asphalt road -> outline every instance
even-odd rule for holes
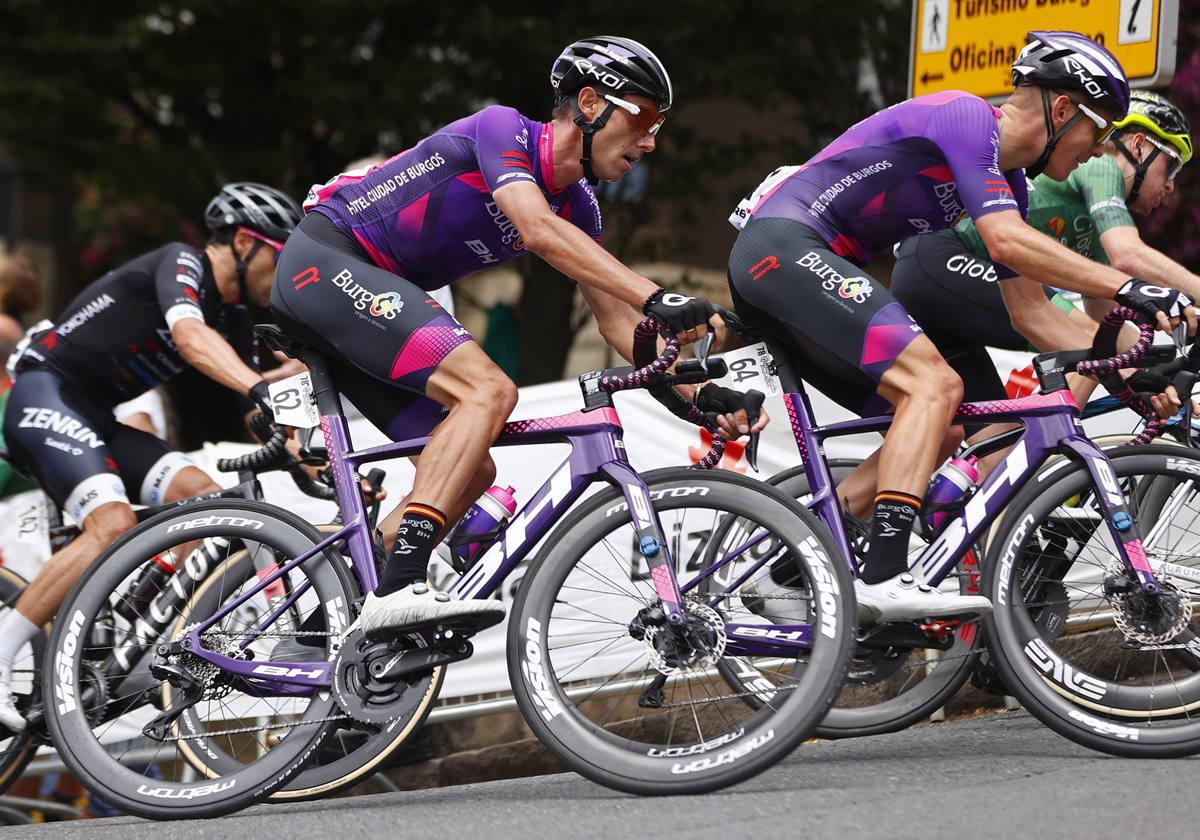
[[[284,806],[260,806],[217,820],[162,824],[123,818],[1,829],[0,837],[108,840],[211,838],[349,840],[353,838],[430,837],[457,840],[600,837],[613,838],[836,838],[848,840],[871,838],[1120,838],[1195,836],[1200,809],[1195,782],[1200,765],[1194,760],[1132,761],[1099,755],[1058,737],[1021,712],[996,717],[940,724],[869,739],[804,745],[781,765],[733,789],[705,796],[645,799],[614,793],[570,774],[522,779],[424,791],[382,794]]]

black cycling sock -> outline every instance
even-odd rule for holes
[[[908,542],[914,520],[921,510],[921,500],[909,494],[892,491],[881,491],[876,495],[874,517],[872,521],[870,540],[861,577],[866,584],[880,583],[906,571],[908,566]]]
[[[380,597],[397,591],[412,583],[426,581],[429,560],[446,522],[446,515],[435,508],[423,504],[409,503],[405,509],[389,559],[383,570],[375,594]]]

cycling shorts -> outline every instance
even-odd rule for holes
[[[180,471],[194,463],[154,435],[118,423],[111,410],[53,371],[38,366],[22,370],[13,385],[4,413],[5,438],[13,464],[37,479],[47,494],[78,523],[82,523],[98,506],[111,502],[129,503],[130,498],[147,505],[164,504],[169,486]]]
[[[751,326],[786,346],[793,353],[790,361],[798,375],[850,411],[863,415],[885,411],[889,404],[875,393],[880,379],[907,345],[923,331],[881,283],[865,274],[861,268],[833,251],[813,229],[797,221],[780,218],[751,218],[739,235],[729,260],[729,283],[737,311]]]
[[[1032,350],[1027,340],[1013,328],[999,285],[993,263],[974,255],[960,237],[951,231],[915,236],[901,243],[896,252],[897,262],[892,275],[891,292],[924,329],[945,359],[961,378],[964,385],[964,402],[1007,399],[1006,390],[986,347],[1018,351]],[[1069,300],[1051,290],[1046,291],[1055,305],[1067,312],[1075,309]]]
[[[427,382],[438,365],[460,344],[473,340],[469,333],[423,289],[371,262],[363,248],[319,212],[308,215],[289,238],[280,258],[271,295],[271,306],[282,330],[327,355],[337,387],[367,418],[394,441],[426,434],[446,415],[443,406],[424,396]]]

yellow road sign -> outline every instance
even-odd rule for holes
[[[1179,0],[914,0],[909,76],[910,97],[945,90],[963,90],[985,97],[1005,97],[1012,89],[1010,67],[1026,41],[1026,33],[1035,30],[1070,30],[1080,32],[1102,43],[1117,57],[1134,87],[1158,87],[1167,84],[1174,74]]]

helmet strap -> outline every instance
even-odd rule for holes
[[[1060,129],[1056,132],[1053,127],[1050,93],[1046,88],[1040,88],[1047,136],[1047,142],[1041,155],[1033,165],[1025,169],[1027,177],[1033,178],[1042,173],[1055,149],[1058,142],[1084,115],[1081,110],[1066,121]]]
[[[1140,189],[1148,170],[1160,151],[1157,147],[1152,147],[1152,151],[1144,160],[1139,162],[1131,152],[1119,138],[1113,138],[1112,142],[1121,153],[1132,165],[1134,169],[1134,179],[1132,188],[1127,199],[1127,206],[1132,206],[1139,197]]]
[[[239,297],[238,303],[245,306],[249,301],[246,275],[248,270],[248,266],[264,243],[256,239],[244,258],[239,255],[232,241],[229,246],[235,259],[235,272],[238,283]]]
[[[593,137],[596,132],[605,126],[616,106],[609,102],[604,111],[591,122],[587,121],[578,105],[578,96],[572,102],[572,109],[574,114],[573,121],[579,128],[583,136],[582,154],[580,162],[583,168],[585,177],[589,184],[595,186],[600,180],[595,176],[591,163],[591,150]]]

